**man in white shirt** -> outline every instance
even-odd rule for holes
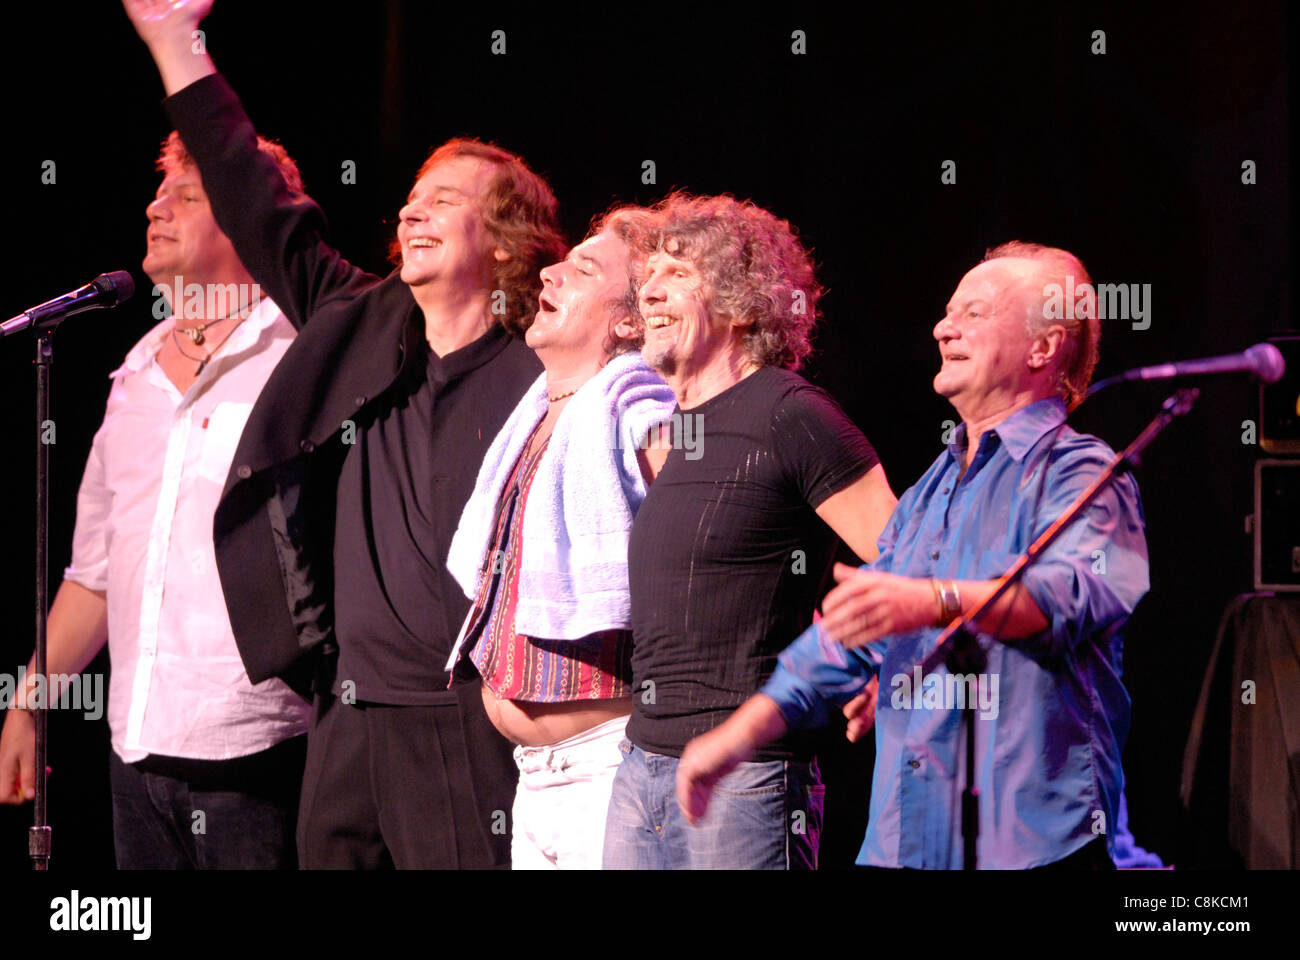
[[[78,499],[72,559],[48,616],[49,675],[80,673],[108,641],[111,667],[108,714],[115,845],[119,868],[281,868],[295,866],[294,830],[310,706],[279,678],[252,686],[236,648],[217,571],[212,538],[213,517],[245,420],[269,375],[296,332],[274,303],[263,297],[213,217],[198,170],[175,132],[165,143],[157,165],[165,176],[146,212],[149,222],[143,270],[154,282],[154,295],[170,302],[172,314],[149,331],[114,372],[105,417],[92,445]],[[22,707],[36,680],[29,662],[26,683],[0,732],[0,802],[20,803],[34,796],[34,715]],[[281,146],[259,139],[296,193],[303,192],[297,167]]]

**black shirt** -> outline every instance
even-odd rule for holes
[[[541,367],[532,351],[497,326],[476,341],[439,359],[424,343],[425,363],[412,365],[384,397],[370,406],[356,424],[355,442],[346,453],[339,481],[334,552],[334,611],[339,660],[334,689],[339,694],[350,680],[357,700],[402,705],[424,705],[454,701],[443,667],[470,603],[444,565],[448,550],[486,450]]]
[[[233,91],[218,74],[194,82],[165,101],[165,107],[200,169],[215,219],[258,284],[300,331],[257,400],[240,440],[212,527],[218,567],[238,648],[252,683],[280,675],[303,694],[314,684],[318,656],[342,644],[356,695],[394,703],[432,703],[446,683],[441,668],[467,604],[440,565],[486,449],[541,367],[530,349],[496,331],[430,367],[421,311],[397,269],[382,278],[357,268],[327,242],[324,214],[312,200],[291,193],[273,158],[258,148],[255,130]],[[345,463],[348,487],[340,488]]]
[[[815,507],[868,472],[879,461],[871,445],[830,396],[791,371],[766,366],[705,403],[678,414],[695,418],[694,445],[674,445],[635,519],[629,544],[629,571],[634,638],[633,673],[634,710],[626,732],[630,740],[645,751],[679,757],[688,740],[715,727],[765,682],[775,668],[779,652],[811,624],[839,539],[815,513]],[[804,741],[789,736],[761,750],[756,760],[803,758],[810,753]]]

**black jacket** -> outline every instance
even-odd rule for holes
[[[164,101],[164,109],[199,167],[215,218],[252,276],[301,332],[264,387],[244,430],[214,518],[214,541],[220,578],[238,647],[252,683],[278,675],[305,694],[315,665],[308,653],[328,648],[333,639],[333,536],[335,500],[348,420],[361,419],[413,362],[422,357],[423,317],[397,270],[383,279],[353,266],[324,241],[325,218],[313,200],[293,197],[273,160],[257,148],[255,131],[232,88],[218,74],[198,81]],[[502,337],[502,349],[487,362],[502,391],[500,422],[483,438],[482,449],[453,451],[465,474],[461,504],[468,495],[480,460],[506,415],[541,369],[535,355],[520,341]]]

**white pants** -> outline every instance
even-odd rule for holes
[[[513,869],[601,869],[606,819],[614,778],[623,755],[619,748],[629,716],[622,716],[605,722],[558,743],[540,747],[515,747],[514,756],[520,775],[512,816],[513,823],[511,852]]]

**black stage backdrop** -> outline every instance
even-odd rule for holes
[[[929,387],[939,359],[931,332],[960,276],[994,243],[1017,238],[1067,247],[1083,258],[1097,283],[1150,284],[1149,327],[1113,320],[1104,329],[1098,378],[1141,364],[1238,351],[1276,329],[1292,328],[1287,43],[1296,14],[1279,4],[1058,7],[1054,4],[834,9],[803,3],[697,9],[692,5],[547,4],[513,10],[500,4],[220,2],[206,25],[207,45],[265,135],[281,140],[300,163],[308,189],[329,215],[334,243],[353,261],[382,274],[396,213],[427,150],[453,134],[474,134],[519,152],[554,185],[570,240],[580,239],[591,217],[616,201],[653,202],[673,187],[747,197],[789,219],[813,248],[828,295],[809,376],[836,396],[876,446],[899,494],[936,457],[951,409]],[[0,309],[6,317],[114,269],[132,269],[139,291],[129,306],[72,318],[56,339],[50,596],[69,555],[78,482],[115,366],[154,321],[148,280],[139,271],[158,142],[166,135],[154,65],[116,3],[32,4],[1,38],[6,105],[3,169],[7,277]],[[1245,377],[1207,381],[1197,411],[1162,435],[1139,473],[1148,523],[1153,589],[1133,621],[1125,656],[1135,718],[1126,754],[1132,827],[1140,844],[1177,859],[1179,766],[1192,710],[1223,604],[1250,585],[1251,467],[1259,448],[1243,442],[1243,421],[1257,419],[1257,390]],[[33,344],[26,334],[0,344],[4,419],[5,567],[0,672],[14,673],[32,650]],[[56,866],[111,866],[106,724],[62,711],[53,713],[51,801]],[[1140,430],[1169,391],[1166,384],[1118,387],[1081,408],[1072,422],[1121,448]],[[29,808],[0,810],[0,865],[22,867]],[[505,31],[505,54],[492,53],[496,30]],[[345,162],[355,163],[355,184],[342,182]],[[1242,183],[1247,160],[1257,182]]]

